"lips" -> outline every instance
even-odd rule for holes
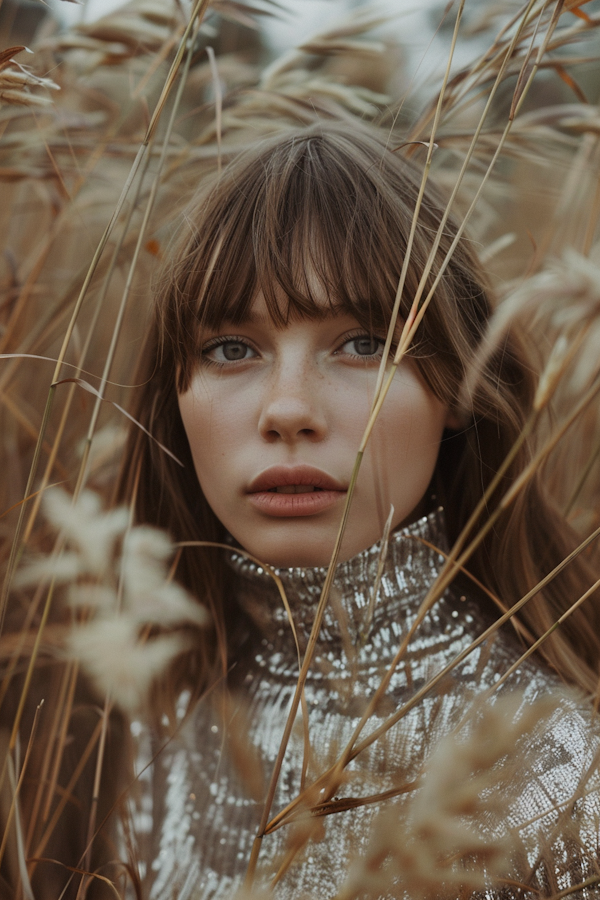
[[[267,469],[251,482],[247,490],[248,499],[254,507],[265,514],[278,517],[295,516],[309,516],[328,509],[345,496],[346,490],[345,486],[320,469],[305,465],[291,467],[275,466]]]

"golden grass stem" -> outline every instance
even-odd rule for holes
[[[435,110],[434,119],[429,140],[425,166],[412,218],[410,230],[395,298],[383,352],[381,364],[379,368],[375,389],[373,406],[377,401],[383,381],[386,363],[389,357],[407,275],[422,202],[431,165],[435,143],[435,137],[439,123],[444,98],[450,74],[451,66],[455,51],[459,28],[466,0],[461,0],[456,17],[448,60],[445,71]]]
[[[33,862],[49,862],[59,866],[72,874],[67,884],[57,899],[58,900],[63,900],[71,880],[74,874],[78,874],[86,877],[91,880],[96,879],[106,885],[112,893],[116,900],[123,900],[123,895],[119,893],[114,884],[108,877],[104,876],[97,872],[89,872],[81,868],[67,865],[58,860],[54,859],[40,857],[33,859]]]
[[[355,463],[333,555],[315,617],[300,677],[303,685],[310,665],[318,637],[325,607],[333,579],[355,485],[367,442],[396,370],[411,341],[447,265],[461,237],[467,222],[491,173],[510,130],[514,116],[508,122],[492,159],[477,192],[439,271],[426,299],[419,309],[418,304],[440,243],[444,225],[449,215],[450,207],[473,151],[491,102],[490,98],[482,115],[458,180],[438,231],[408,317],[387,379],[374,399],[373,409],[368,422]],[[298,705],[297,692],[294,697],[279,750],[259,830],[259,835],[265,832],[278,778]],[[492,96],[500,83],[505,68],[521,34],[519,28],[512,40],[492,91]],[[329,792],[335,791],[339,777],[344,767],[345,752],[339,762],[328,771],[330,778]],[[253,857],[247,873],[246,884],[252,885],[258,854]],[[525,97],[532,80],[530,76],[523,85],[521,97]],[[396,666],[385,673],[390,679]],[[427,596],[421,618],[426,613]],[[530,0],[528,11],[534,4],[534,0]]]
[[[534,587],[481,634],[413,695],[393,716],[394,720],[389,727],[393,725],[403,717],[476,649],[485,641],[492,636],[538,593],[558,575],[568,564],[583,552],[596,540],[600,537],[600,526],[582,542]],[[303,802],[305,796],[298,796],[269,823],[266,833],[272,832],[287,820],[292,812]],[[321,775],[306,791],[313,791],[321,784],[327,784],[334,769],[340,764],[336,762],[333,766]],[[372,732],[362,743],[354,748],[351,755],[352,760],[372,743],[376,738]]]
[[[4,826],[4,834],[0,846],[0,863],[1,865],[10,831],[18,797],[24,778],[27,768],[40,713],[44,701],[42,700],[37,706],[25,756],[16,787],[14,791],[7,817]]]
[[[3,676],[2,683],[0,687],[0,708],[1,708],[5,698],[21,654],[25,647],[30,627],[34,617],[37,612],[43,593],[44,586],[39,584],[29,606],[17,644],[12,654],[11,659]]]
[[[471,543],[460,557],[455,561],[456,552],[452,551],[437,578],[425,598],[415,620],[384,677],[352,737],[337,762],[324,773],[314,784],[336,783],[346,765],[378,739],[406,715],[439,680],[451,671],[484,640],[496,631],[551,580],[573,559],[600,534],[599,528],[531,591],[488,629],[445,668],[442,672],[415,694],[413,698],[391,716],[357,745],[356,741],[364,726],[375,708],[374,700],[381,697],[419,624],[430,607],[444,591],[481,541],[501,513],[517,495],[567,430],[600,390],[600,384],[590,388],[565,423],[538,453],[505,495]],[[303,795],[298,795],[277,817],[267,824],[269,832],[302,802]]]
[[[371,417],[361,444],[361,450],[365,447],[396,370],[414,338],[417,329],[459,242],[474,209],[491,174],[510,131],[516,111],[510,116],[495,152],[471,204],[458,229],[454,239],[437,273],[433,283],[423,303],[419,306],[420,301],[433,265],[450,212],[467,169],[469,165],[496,92],[504,76],[506,68],[521,35],[521,30],[518,28],[508,48],[462,164],[431,249],[406,321],[403,327],[399,343],[387,381],[382,385],[383,371],[391,344],[396,321],[393,317],[386,340],[382,365],[378,374],[378,379]],[[523,100],[533,79],[531,75],[522,87],[520,96]],[[403,264],[403,272],[408,268],[408,251]],[[394,309],[397,313],[400,301],[397,293]],[[536,0],[529,0],[528,11],[534,4]],[[520,69],[523,73],[527,60]],[[416,225],[416,217],[413,217],[413,225]],[[423,179],[421,187],[425,184]]]
[[[225,543],[209,541],[182,541],[174,544],[176,548],[193,547],[209,547],[223,549],[231,553],[242,556],[260,566],[274,581],[277,587],[288,617],[292,631],[298,656],[299,664],[301,653],[296,630],[292,615],[291,608],[283,584],[281,580],[273,568],[268,564],[244,550]]]
[[[454,560],[452,552],[425,599],[417,617],[419,624],[425,612],[445,590],[457,573],[461,569],[499,517],[504,512],[535,473],[543,461],[555,447],[566,431],[600,391],[600,383],[590,389],[575,408],[571,415],[555,434],[528,464],[506,493],[468,546],[458,559]],[[388,730],[387,723],[383,723],[370,737],[377,733],[377,737]],[[395,713],[389,720],[390,726],[399,720]],[[501,617],[494,626],[499,627],[505,617]],[[405,649],[409,638],[402,642]],[[354,758],[357,753],[353,752],[350,758]],[[411,627],[409,634],[415,633]]]
[[[223,543],[207,541],[179,541],[175,546],[179,548],[186,547],[211,547],[223,549],[242,556],[258,564],[274,580],[283,603],[292,633],[297,653],[299,670],[302,668],[301,652],[296,629],[290,605],[282,581],[272,567],[246,551]],[[301,699],[303,730],[304,753],[301,776],[301,786],[304,786],[311,747],[308,726],[308,709],[304,690]]]
[[[87,434],[84,445],[76,485],[74,491],[74,500],[78,497],[84,484],[91,445],[104,393],[112,365],[125,309],[126,297],[129,291],[125,291],[122,297],[116,323],[114,327],[98,390],[99,396],[96,397]],[[102,293],[96,308],[98,312],[107,295],[110,282],[126,235],[136,208],[143,181],[150,161],[150,155],[146,154],[145,158],[127,216],[112,255],[108,270],[105,277]],[[79,366],[73,377],[79,377]],[[88,333],[91,337],[92,328]]]
[[[342,519],[335,546],[312,629],[301,674],[302,686],[305,681],[317,641],[326,604],[333,579],[354,490],[364,452],[375,422],[402,356],[414,334],[412,327],[419,298],[418,293],[403,330],[403,337],[408,330],[406,343],[401,337],[399,350],[395,357],[386,381],[374,399],[374,405],[357,456],[345,503]],[[272,803],[277,782],[298,705],[295,695],[291,708],[277,758],[261,824],[259,833],[264,831],[268,823],[268,817]],[[441,238],[443,223],[438,231],[437,244],[429,254],[429,268],[422,276],[420,286],[423,289]],[[247,876],[247,884],[251,884],[254,876],[254,870],[251,863]],[[388,332],[388,342],[386,346],[391,345],[392,328]],[[332,790],[335,790],[336,777],[332,781]],[[395,306],[399,308],[399,300],[397,295]],[[443,224],[447,219],[449,212],[448,208]],[[256,866],[257,857],[252,860]],[[335,767],[330,772],[334,775]],[[451,258],[449,252],[447,259]],[[450,252],[454,250],[454,244]]]
[[[588,256],[592,247],[598,224],[598,219],[600,215],[600,181],[597,181],[594,196],[589,213],[586,229],[583,240],[582,250],[583,256]],[[594,135],[597,147],[599,143],[598,137]]]
[[[50,585],[41,619],[40,625],[37,632],[31,657],[26,674],[24,683],[17,708],[10,737],[8,751],[1,770],[0,771],[0,790],[1,790],[5,780],[8,759],[10,754],[15,748],[18,736],[21,719],[25,708],[26,699],[33,675],[35,664],[40,647],[42,634],[48,619],[53,594],[54,584],[54,579]]]
[[[541,463],[565,431],[559,431],[554,441],[550,441],[544,449],[524,471],[488,519],[456,564],[454,560],[472,528],[532,429],[539,410],[534,410],[528,419],[517,440],[467,522],[438,578],[423,603],[418,615],[381,684],[356,729],[360,733],[374,709],[405,652],[408,644],[429,608],[454,577],[489,531],[500,514],[516,496],[535,471],[532,465]],[[456,246],[466,223],[479,197],[484,184],[489,175],[503,145],[515,115],[528,90],[534,75],[534,70],[520,88],[520,98],[505,129],[499,145],[475,197],[428,294],[418,312],[413,304],[414,317],[408,317],[403,334],[390,373],[378,399],[366,433],[367,440],[402,355],[411,341]],[[592,397],[586,396],[568,421],[564,430],[569,427],[598,390],[594,387]],[[549,401],[552,391],[548,391],[544,405]],[[550,29],[544,40],[546,44],[551,34]]]
[[[51,717],[50,729],[45,742],[46,748],[39,773],[36,773],[38,778],[38,784],[30,816],[28,829],[25,839],[25,853],[27,854],[31,845],[45,788],[52,757],[52,749],[56,741],[61,716],[57,714]],[[56,705],[57,713],[61,710],[66,700],[69,683],[66,673],[63,673]]]
[[[351,502],[363,454],[359,451],[356,458],[348,490],[332,556],[310,634],[298,681],[295,690],[270,781],[257,836],[253,848],[244,884],[249,886],[253,883],[260,845],[260,841],[267,825],[281,768],[312,659],[316,645],[335,572],[347,521]]]
[[[200,26],[210,0],[196,0],[189,20],[153,113],[144,138],[139,148],[114,210],[95,251],[73,310],[58,356],[47,400],[43,419],[30,470],[25,496],[29,496],[36,476],[40,453],[52,407],[55,389],[77,319],[98,264],[114,227],[120,216],[123,205],[148,149],[181,64],[189,38],[195,28]],[[2,631],[9,589],[15,566],[21,547],[21,537],[25,508],[25,503],[21,508],[9,559],[6,575],[0,599],[0,632]]]
[[[19,510],[19,514],[10,552],[5,576],[0,597],[0,635],[3,630],[9,592],[12,579],[21,551],[21,533],[24,522],[26,506],[24,501]],[[50,388],[46,402],[39,435],[37,440],[24,494],[25,499],[32,494],[33,485],[45,436],[45,432],[51,412],[53,399],[56,388],[53,384]],[[0,776],[0,785],[3,780]]]
[[[363,626],[362,625],[360,639],[363,644],[367,640],[372,624],[378,595],[385,566],[389,541],[389,537],[393,520],[394,512],[394,508],[391,504],[391,509],[383,530],[376,574],[371,592]]]
[[[497,608],[503,614],[507,612],[508,608],[496,594],[485,585],[471,572],[465,567],[461,567],[461,574],[468,578],[483,594],[487,595]],[[527,628],[521,622],[517,621],[512,623],[518,633],[521,634],[526,641],[534,641],[533,633]],[[447,560],[450,555],[434,544],[422,538],[418,540]]]
[[[271,882],[271,888],[274,889],[275,887],[288,871],[300,849],[303,849],[308,841],[308,839],[298,848],[294,846],[289,848],[285,853],[284,858]]]
[[[42,855],[55,827],[59,820],[64,808],[71,798],[71,794],[74,787],[81,775],[95,746],[99,739],[102,726],[102,721],[100,718],[83,752],[59,801],[33,854],[34,858],[38,858]]]
[[[222,168],[222,105],[223,101],[221,84],[218,71],[216,56],[212,47],[207,46],[206,50],[207,52],[213,83],[215,98],[215,126],[217,142],[217,168],[218,176],[220,176]]]
[[[50,815],[51,806],[55,793],[62,757],[63,748],[67,739],[72,706],[74,701],[77,679],[79,668],[78,663],[73,661],[65,668],[64,679],[66,686],[66,699],[62,709],[58,713],[57,717],[61,724],[58,733],[56,750],[53,747],[54,758],[46,793],[46,799],[42,815],[42,823],[46,822]]]
[[[76,392],[76,385],[72,384],[69,389],[59,424],[42,479],[40,488],[35,494],[28,521],[23,534],[23,544],[27,544],[39,510],[44,491],[48,485],[68,419],[68,414]],[[108,288],[109,279],[116,264],[122,245],[127,227],[126,225],[119,237],[110,263],[101,294],[97,302],[85,342],[80,354],[79,362],[73,376],[77,378],[81,376],[82,368],[88,352],[99,316]],[[130,217],[135,206],[135,201],[131,204]]]
[[[11,314],[10,318],[0,340],[0,353],[4,351],[9,345],[21,313],[25,308],[50,252],[54,235],[54,229],[52,229],[51,234],[46,236],[42,249],[37,258],[23,285]]]
[[[7,392],[0,392],[0,401],[6,408],[15,420],[34,441],[37,440],[38,431],[29,419],[21,407]],[[45,441],[42,449],[49,455],[52,451],[52,446]],[[66,471],[62,466],[61,477],[66,477]],[[7,511],[2,514],[5,515]]]
[[[95,831],[104,759],[104,753],[106,742],[111,705],[110,698],[106,697],[102,711],[100,736],[98,746],[90,811],[83,869],[88,870],[90,865],[92,845]],[[79,900],[85,889],[87,879],[84,875],[80,881],[76,897]]]
[[[325,801],[308,808],[313,817],[323,817],[386,801],[418,789],[421,780],[417,779],[386,791],[361,797],[343,797]],[[289,815],[286,820],[279,821],[274,827],[269,826],[265,834],[270,834],[282,827],[295,821],[305,813],[300,809],[295,815]]]
[[[515,672],[517,668],[539,648],[564,622],[574,612],[591,596],[600,588],[600,579],[599,579],[589,588],[560,616],[558,620],[537,639],[532,643],[516,662],[507,669],[490,690],[482,695],[483,700],[490,696]]]
[[[135,246],[128,273],[104,366],[101,379],[86,438],[77,482],[73,498],[77,498],[85,482],[89,455],[102,401],[113,363],[127,305],[130,295],[134,277],[149,221],[155,202],[161,175],[170,141],[173,128],[192,60],[194,41],[201,23],[198,21],[190,40],[188,53],[181,74],[178,87],[163,141],[161,153]],[[148,152],[138,183],[134,201],[132,202],[128,219],[123,230],[123,238],[130,222],[150,159]],[[154,133],[147,146],[151,149],[154,138]],[[117,250],[113,256],[113,265],[116,261]],[[111,269],[107,278],[113,273]]]
[[[518,438],[501,465],[463,528],[446,560],[438,578],[423,602],[415,620],[401,644],[383,679],[370,700],[345,749],[338,762],[342,767],[347,764],[353,746],[379,703],[411,640],[428,610],[463,565],[464,561],[460,563],[455,563],[456,557],[474,526],[501,482],[506,472],[532,429],[536,417],[533,413],[527,421]],[[443,581],[444,574],[450,570],[451,576],[447,582]]]
[[[600,456],[600,441],[589,458],[572,493],[564,512],[565,519],[569,516],[572,511],[574,506],[578,499],[585,483],[598,459]]]
[[[194,31],[200,27],[209,5],[209,0],[195,0],[188,23],[185,28],[176,53],[147,129],[145,140],[146,144],[154,133],[182,62],[190,37]]]

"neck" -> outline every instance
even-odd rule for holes
[[[325,651],[329,654],[337,648],[349,653],[362,655],[379,643],[378,635],[392,624],[403,631],[408,622],[414,618],[425,595],[443,565],[446,542],[443,511],[439,509],[390,535],[387,548],[378,543],[337,567],[327,608],[324,615],[317,653]],[[288,615],[274,579],[261,567],[234,553],[229,562],[239,577],[239,601],[255,626],[258,638],[273,652],[296,652]],[[283,586],[296,630],[300,652],[304,652],[327,573],[327,567],[294,567],[274,569]]]

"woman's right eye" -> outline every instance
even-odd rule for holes
[[[243,341],[234,339],[224,339],[210,345],[202,351],[202,355],[205,360],[222,365],[231,362],[245,361],[256,356],[256,352],[249,345]]]

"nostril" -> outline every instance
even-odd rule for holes
[[[264,403],[259,420],[259,430],[264,439],[270,442],[280,439],[286,442],[292,442],[299,439],[314,441],[323,437],[326,430],[326,423],[320,409],[293,395],[283,398],[279,396]]]

